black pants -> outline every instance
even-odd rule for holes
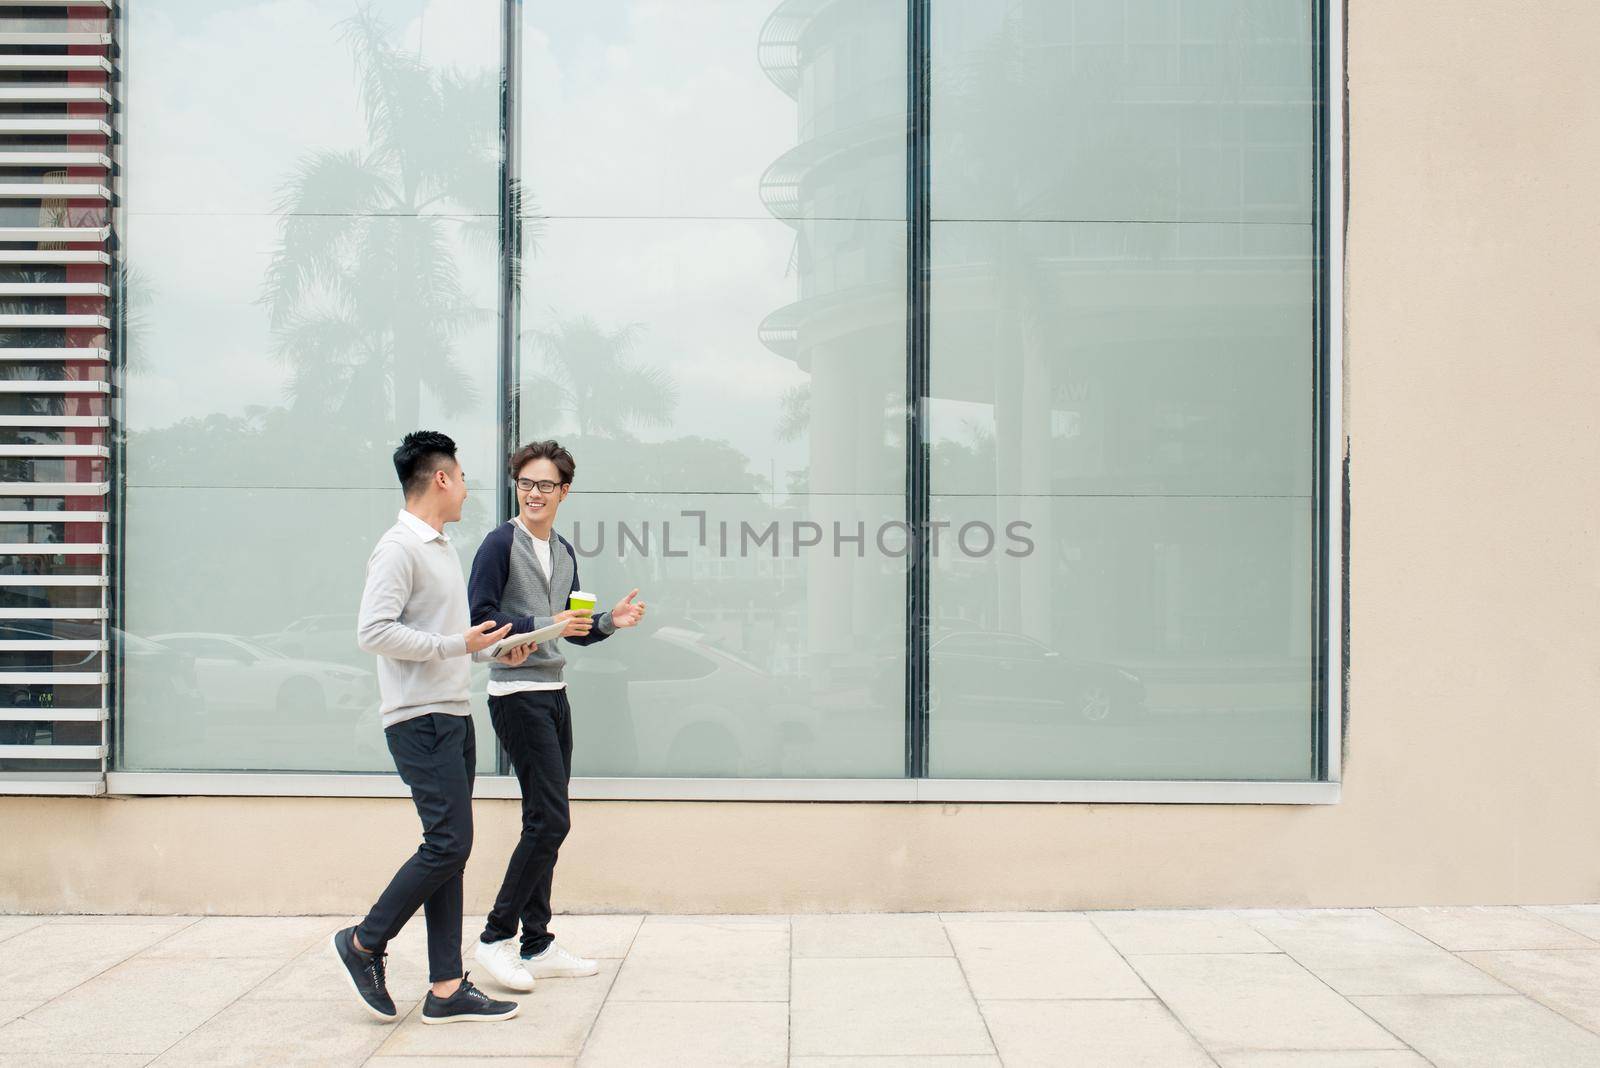
[[[524,956],[542,952],[554,939],[549,930],[553,873],[559,850],[570,829],[568,790],[571,771],[572,737],[570,708],[564,690],[522,692],[488,699],[492,724],[512,763],[522,794],[522,829],[481,941],[495,942],[516,936],[519,921],[522,929],[521,949]]]
[[[398,933],[420,906],[425,912],[431,982],[445,981],[462,977],[461,936],[463,906],[462,873],[473,843],[471,796],[475,774],[475,735],[471,717],[432,713],[386,728],[386,741],[402,779],[410,789],[423,827],[423,843],[400,869],[355,932],[362,947],[378,952]]]

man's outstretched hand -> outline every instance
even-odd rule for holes
[[[619,628],[632,627],[638,625],[646,613],[646,606],[644,602],[635,600],[640,592],[636,587],[623,599],[617,603],[611,611],[612,624]]]
[[[512,625],[508,623],[497,629],[493,620],[488,620],[469,629],[464,635],[468,653],[474,653],[487,648],[509,635]]]

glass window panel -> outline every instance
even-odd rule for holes
[[[589,545],[604,523],[614,540],[582,567],[583,582],[607,602],[637,585],[652,608],[644,629],[571,654],[569,681],[581,714],[574,762],[578,775],[897,776],[903,773],[904,563],[871,544],[878,526],[904,520],[905,156],[905,5],[884,0],[837,5],[701,0],[671,6],[618,2],[525,8],[522,136],[525,195],[541,216],[529,234],[522,279],[521,438],[559,437],[576,455],[579,476],[559,523]],[[678,557],[615,547],[620,524],[670,531]],[[740,553],[739,530],[782,530],[780,554]],[[848,540],[859,523],[867,536],[863,555]],[[736,534],[727,550],[715,535],[725,522]],[[812,530],[815,523],[824,543],[794,549]],[[834,523],[847,538],[835,553]]]
[[[370,549],[403,505],[389,456],[403,433],[426,426],[452,434],[475,493],[454,533],[463,568],[494,515],[497,402],[499,6],[494,0],[417,3],[323,0],[292,5],[233,1],[141,5],[130,11],[129,150],[126,553],[125,626],[140,641],[147,669],[125,678],[121,766],[132,769],[388,771],[372,658],[356,649],[353,624]],[[489,737],[481,673],[474,678],[481,737]],[[493,770],[493,745],[479,744],[479,769]],[[196,85],[228,85],[226,94],[196,92]]]
[[[934,4],[931,395],[933,514],[953,531],[1020,528],[1028,544],[976,557],[948,546],[933,567],[930,753],[934,776],[1117,779],[1308,779],[1313,773],[1315,263],[1313,5],[1233,0],[1078,0],[1068,3],[994,1]]]
[[[290,5],[266,0],[165,0],[128,11],[128,49],[139,61],[128,66],[126,199],[133,213],[280,214],[292,176],[319,162],[294,202],[324,213],[416,214],[420,212],[494,214],[499,173],[492,158],[499,127],[500,0],[301,0]],[[397,152],[407,181],[369,182],[375,149]],[[368,117],[364,75],[387,94],[382,111]],[[389,123],[393,141],[379,146],[373,123]]]
[[[1173,220],[1310,223],[1313,185],[1314,1],[1302,0],[938,0],[933,6],[933,209],[935,218],[1089,220],[1147,223]]]

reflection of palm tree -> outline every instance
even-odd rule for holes
[[[807,382],[787,388],[780,397],[780,414],[774,435],[781,441],[793,441],[801,437],[808,429],[810,420],[810,384]]]
[[[282,189],[279,243],[267,272],[261,301],[269,310],[276,355],[291,366],[290,395],[295,409],[356,416],[366,425],[414,426],[419,418],[421,386],[426,386],[448,414],[465,410],[476,398],[470,377],[453,355],[453,345],[465,332],[493,315],[470,301],[459,278],[452,238],[471,241],[496,233],[496,75],[435,70],[387,43],[385,26],[365,7],[343,25],[354,58],[369,139],[365,150],[310,152]],[[438,213],[448,208],[470,217],[465,221]]]
[[[634,427],[669,425],[678,399],[677,385],[665,369],[636,361],[631,352],[642,327],[632,323],[607,331],[590,318],[583,316],[557,323],[553,328],[529,334],[543,358],[544,372],[529,375],[522,386],[524,400],[572,416],[578,435],[629,438]]]

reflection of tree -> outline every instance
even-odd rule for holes
[[[313,415],[332,415],[373,428],[411,429],[418,423],[423,385],[451,415],[466,410],[476,398],[471,378],[454,356],[453,345],[466,331],[493,316],[470,300],[460,280],[453,239],[474,240],[495,217],[497,139],[494,74],[435,70],[386,41],[386,27],[365,7],[342,25],[355,62],[368,139],[366,150],[316,151],[304,156],[282,190],[279,242],[267,272],[261,301],[269,310],[276,355],[292,369],[289,391],[293,407]],[[477,218],[467,223],[437,213],[448,208]]]
[[[563,437],[563,442],[573,453],[579,464],[578,486],[585,485],[585,472],[606,472],[606,480],[614,484],[622,473],[632,472],[628,479],[641,498],[654,499],[655,493],[676,494],[713,491],[718,493],[758,495],[767,489],[765,478],[749,470],[750,462],[744,453],[726,441],[688,435],[642,446],[622,437],[591,436]]]
[[[780,413],[775,433],[780,441],[793,441],[802,436],[808,429],[810,420],[810,391],[809,382],[787,388],[780,397]]]
[[[630,439],[634,428],[669,425],[679,397],[676,384],[666,369],[636,361],[632,351],[642,327],[632,323],[607,331],[588,316],[558,322],[552,329],[531,332],[532,342],[542,356],[542,369],[526,377],[523,386],[525,402],[572,418],[579,435]]]

